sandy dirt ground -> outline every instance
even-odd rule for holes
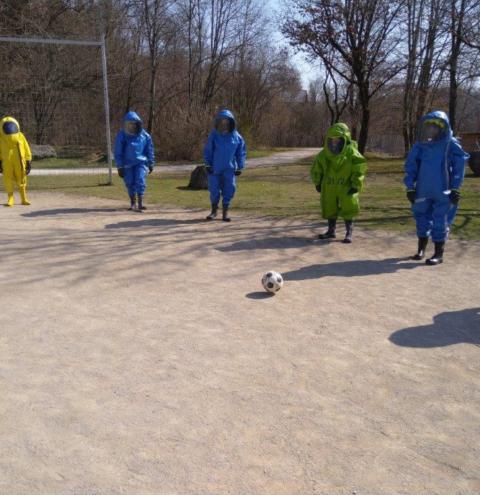
[[[415,245],[414,237],[358,232],[354,245],[311,243],[316,224],[235,216],[232,224],[199,222],[207,212],[153,209],[142,215],[125,211],[122,203],[39,193],[31,195],[35,206],[0,210],[0,322],[0,495],[153,495],[480,495],[480,356],[479,243],[449,242],[445,265],[433,268],[405,259]],[[261,290],[260,276],[271,268],[283,273],[287,282],[279,295],[267,298]]]

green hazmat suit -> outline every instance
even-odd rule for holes
[[[324,147],[317,156],[311,168],[311,179],[316,186],[321,186],[321,195],[320,199],[323,219],[336,219],[340,217],[347,221],[352,220],[358,215],[360,207],[359,202],[359,194],[362,190],[367,167],[366,160],[357,148],[357,143],[353,141],[347,125],[343,123],[336,123],[329,128],[325,139]],[[329,150],[328,140],[333,138],[342,138],[344,142],[343,149],[336,155]],[[352,189],[358,190],[353,194],[349,194]]]

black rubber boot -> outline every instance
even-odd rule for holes
[[[143,197],[142,195],[138,195],[138,209],[140,212],[145,210],[148,208],[143,205]]]
[[[136,196],[134,195],[130,195],[130,206],[129,211],[135,210],[136,208]]]
[[[328,219],[328,230],[323,234],[318,235],[318,239],[324,240],[325,239],[331,239],[336,238],[336,224],[337,220],[335,219]]]
[[[211,213],[205,218],[208,220],[214,220],[217,216],[218,208],[218,204],[212,204],[211,207]]]
[[[445,242],[435,242],[435,248],[434,255],[430,258],[426,260],[426,264],[429,265],[437,265],[443,263],[443,258]]]
[[[342,241],[345,245],[346,244],[352,243],[353,229],[353,220],[346,220],[345,223],[346,230],[346,234],[344,240]]]
[[[420,260],[424,259],[425,255],[425,253],[428,243],[429,238],[427,237],[419,237],[418,240],[418,246],[417,253],[413,256],[410,258],[413,260]]]
[[[231,220],[231,219],[228,215],[228,211],[229,207],[227,206],[223,206],[222,215],[222,220],[225,222],[230,222]]]

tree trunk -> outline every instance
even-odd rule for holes
[[[152,64],[150,73],[149,92],[149,103],[147,125],[147,132],[152,133],[153,126],[155,114],[155,108],[156,86],[156,64]]]
[[[455,62],[451,62],[450,72],[449,91],[449,115],[450,125],[453,132],[456,126],[456,120],[457,98],[458,92],[457,69],[457,65],[458,63],[456,59]]]
[[[369,102],[370,98],[368,84],[363,82],[359,82],[359,101],[361,110],[360,129],[358,143],[358,147],[359,151],[363,154],[366,149],[368,139],[368,135],[370,116]]]

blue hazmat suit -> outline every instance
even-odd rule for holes
[[[124,117],[123,122],[134,122],[138,123],[138,132],[134,134],[129,133],[124,129],[118,132],[115,143],[115,161],[118,169],[123,169],[124,176],[123,180],[130,196],[138,195],[143,197],[146,187],[146,178],[150,168],[154,166],[155,159],[153,142],[151,136],[143,128],[142,120],[135,111],[128,111]]]
[[[218,205],[221,195],[223,207],[228,208],[236,190],[236,183],[235,172],[243,170],[245,166],[246,156],[246,145],[244,139],[236,129],[236,122],[233,114],[228,110],[222,110],[217,115],[215,121],[215,128],[210,134],[204,149],[204,159],[206,166],[211,167],[211,171],[208,175],[208,187],[210,194],[211,205]],[[217,123],[223,119],[228,119],[230,123],[230,132],[223,134],[216,130]]]
[[[421,118],[420,126],[426,121],[437,120],[443,121],[444,128],[438,140],[430,142],[418,140],[413,146],[409,153],[405,163],[405,174],[404,183],[408,190],[414,190],[416,198],[412,206],[412,211],[416,222],[417,234],[419,238],[431,236],[433,242],[445,242],[448,235],[449,228],[455,218],[457,206],[450,202],[449,194],[453,190],[458,190],[463,183],[465,170],[465,163],[469,156],[462,148],[459,142],[453,136],[448,117],[443,111],[434,111]]]

